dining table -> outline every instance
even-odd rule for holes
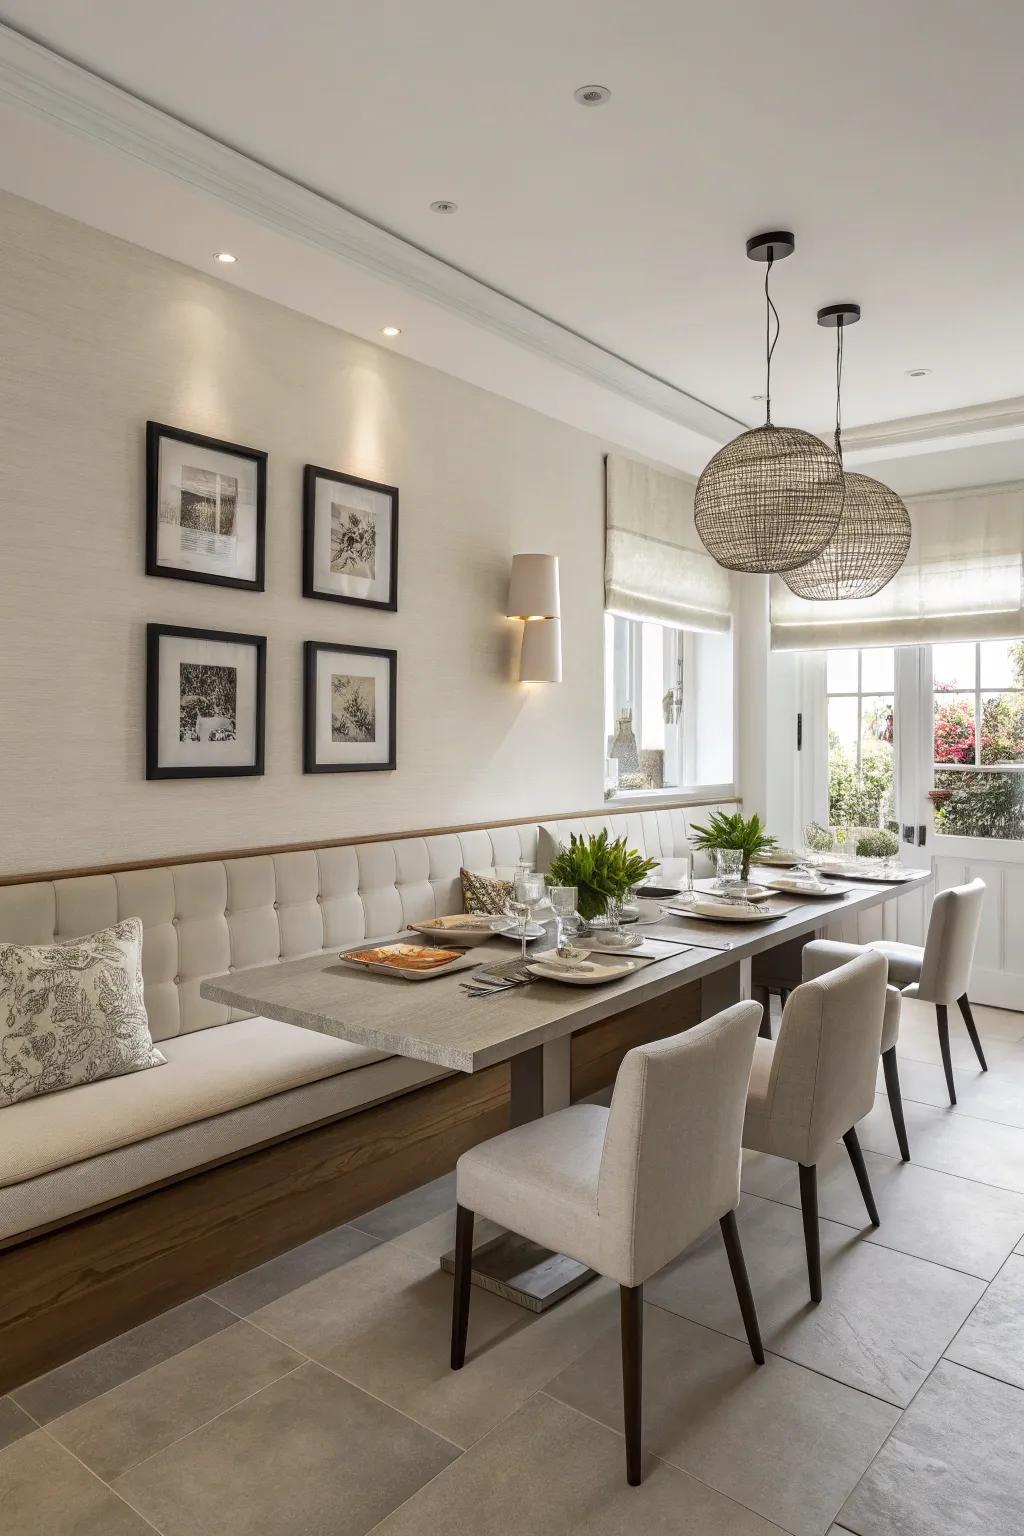
[[[213,1002],[454,1072],[474,1073],[507,1061],[510,1071],[510,1126],[516,1127],[570,1103],[571,1042],[577,1032],[699,981],[701,1019],[751,995],[751,965],[755,957],[797,939],[812,937],[840,919],[892,901],[931,882],[930,870],[902,871],[899,880],[845,879],[828,895],[773,892],[752,920],[708,919],[643,902],[649,920],[636,924],[643,943],[627,952],[635,967],[620,979],[584,986],[539,976],[500,992],[472,984],[478,970],[516,958],[516,950],[501,934],[468,950],[460,969],[416,981],[357,968],[334,950],[206,978],[200,995]],[[590,1272],[569,1258],[539,1250],[513,1235],[484,1228],[474,1252],[474,1281],[534,1311],[544,1310],[590,1279]],[[553,921],[529,950],[534,958],[555,943]],[[406,932],[373,942],[423,940],[422,934]],[[441,1266],[451,1270],[452,1254],[445,1254]]]

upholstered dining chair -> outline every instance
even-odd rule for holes
[[[935,1005],[940,1050],[950,1105],[957,1103],[949,1040],[948,1008],[957,1003],[982,1071],[987,1071],[987,1064],[968,998],[974,954],[979,930],[986,886],[978,877],[966,884],[941,891],[934,896],[924,947],[883,940],[872,941],[863,947],[885,955],[889,965],[889,981],[901,989],[903,994]]]
[[[897,1048],[901,1011],[901,992],[891,983],[886,989],[881,1046],[881,1057],[888,1100],[902,1160],[910,1162],[910,1150],[903,1109],[898,1067]],[[806,944],[802,952],[802,976],[804,981],[812,980],[850,961],[866,951],[861,945],[831,940],[815,940]]]
[[[756,1363],[764,1364],[764,1353],[735,1218],[740,1192],[741,1127],[761,1006],[745,1001],[680,1034],[629,1050],[619,1066],[610,1107],[577,1104],[509,1131],[464,1153],[457,1163],[457,1226],[451,1350],[451,1369],[461,1369],[466,1359],[474,1218],[477,1213],[544,1246],[575,1259],[619,1284],[627,1480],[633,1486],[641,1481],[643,1283],[719,1220],[751,1352]]]
[[[797,1161],[810,1292],[813,1302],[821,1302],[822,1292],[817,1194],[817,1164],[824,1151],[842,1136],[873,1227],[880,1224],[855,1126],[873,1108],[886,993],[886,963],[882,956],[863,951],[848,963],[797,986],[787,1001],[776,1040],[756,1040],[743,1132],[743,1147]]]

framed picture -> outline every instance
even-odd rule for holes
[[[396,651],[309,641],[305,642],[305,741],[304,768],[306,772],[348,772],[393,770],[396,766]]]
[[[307,464],[304,477],[303,595],[393,611],[397,608],[397,574],[399,495],[397,488]]]
[[[147,509],[146,574],[260,591],[264,589],[267,454],[261,451],[183,431],[151,421],[147,423]]]
[[[264,769],[266,666],[266,637],[150,623],[147,627],[147,779],[263,775]]]

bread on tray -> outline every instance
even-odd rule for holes
[[[365,964],[385,965],[398,969],[429,970],[448,964],[462,956],[463,951],[403,943],[396,943],[367,949],[344,952],[342,959]]]

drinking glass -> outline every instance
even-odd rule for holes
[[[743,852],[739,849],[716,849],[715,854],[717,884],[720,889],[725,889],[742,882]]]
[[[527,901],[513,898],[507,902],[507,913],[517,920],[518,927],[517,931],[521,941],[521,955],[525,964],[527,953],[527,930],[530,913],[530,905]]]
[[[576,917],[577,888],[573,886],[549,886],[547,891],[556,919],[556,949],[562,946],[565,935],[571,928],[574,932],[579,923]]]

